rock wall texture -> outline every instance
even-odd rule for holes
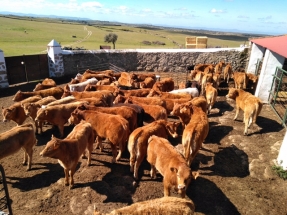
[[[234,70],[241,68],[245,68],[250,55],[249,49],[247,48],[240,50],[223,50],[208,52],[188,52],[180,51],[178,52],[174,51],[170,52],[166,51],[161,51],[151,52],[145,51],[145,52],[113,50],[107,52],[106,50],[93,52],[81,51],[63,55],[63,59],[65,71],[65,75],[71,75],[83,72],[87,69],[97,70],[108,69],[112,69],[111,66],[115,66],[127,71],[143,71],[166,72],[185,72],[187,66],[202,63],[217,63],[222,60],[231,63]]]

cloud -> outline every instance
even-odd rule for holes
[[[219,10],[214,8],[209,11],[211,13],[226,13],[226,11],[224,10]]]
[[[248,16],[240,15],[236,18],[243,19],[249,19],[251,17]]]
[[[269,15],[269,16],[258,18],[258,20],[264,21],[272,19],[272,15]]]

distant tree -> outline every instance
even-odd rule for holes
[[[114,33],[110,33],[104,36],[106,37],[104,38],[105,42],[109,43],[113,43],[113,47],[115,50],[115,44],[117,40],[118,36],[118,35]]]

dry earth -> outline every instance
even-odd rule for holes
[[[186,198],[191,199],[195,205],[195,214],[219,214],[223,215],[244,214],[287,214],[287,182],[277,176],[272,169],[273,161],[276,157],[286,131],[280,124],[277,117],[268,105],[264,105],[256,125],[252,127],[248,136],[243,136],[242,114],[239,115],[239,120],[233,122],[234,112],[234,102],[226,101],[225,96],[227,91],[221,90],[217,103],[209,116],[210,128],[208,136],[192,165],[192,169],[200,171],[200,177],[191,183],[188,189]],[[163,193],[162,178],[159,174],[155,181],[149,177],[149,165],[146,161],[140,168],[140,180],[137,187],[133,187],[133,176],[129,171],[129,155],[127,151],[119,162],[111,165],[111,150],[105,143],[105,150],[101,153],[97,148],[92,155],[92,165],[88,167],[87,160],[80,160],[74,177],[75,183],[75,188],[71,190],[63,185],[64,171],[55,159],[39,157],[39,153],[50,139],[52,134],[59,136],[59,131],[50,126],[46,126],[43,135],[37,135],[38,143],[34,150],[32,170],[27,172],[26,167],[22,166],[22,151],[1,160],[6,173],[13,212],[17,215],[24,215],[39,214],[43,215],[92,214],[94,205],[98,211],[106,213],[118,208],[140,201],[162,197]],[[12,97],[18,89],[25,91],[31,91],[36,84],[32,83],[0,90],[0,105],[6,107],[13,104]],[[0,132],[6,131],[15,126],[15,122],[3,123],[1,115]],[[174,146],[181,143],[181,137],[171,141]],[[66,135],[71,131],[72,127],[66,126],[65,131]],[[172,196],[178,196],[175,192]]]

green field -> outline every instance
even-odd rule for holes
[[[116,49],[166,49],[185,48],[185,38],[189,36],[208,36],[208,47],[213,47],[217,46],[224,47],[238,47],[242,44],[247,43],[250,35],[223,33],[207,31],[195,31],[184,29],[178,29],[149,26],[135,26],[122,24],[108,25],[96,22],[74,21],[55,19],[48,19],[29,17],[0,16],[0,49],[4,52],[4,56],[13,56],[37,54],[46,52],[47,44],[53,39],[60,43],[62,47],[81,48],[89,50],[94,50],[99,49],[100,45],[113,45],[104,42],[104,36],[109,33],[114,33],[118,35],[118,39],[116,43]],[[159,41],[166,45],[145,45],[142,41],[150,41],[148,42]]]

